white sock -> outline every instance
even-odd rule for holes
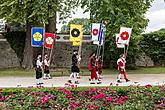
[[[98,71],[96,71],[97,77],[98,78],[100,78],[100,74],[99,76]]]
[[[39,82],[39,79],[36,79],[36,84],[40,83]]]
[[[79,73],[77,73],[77,77],[79,77]]]
[[[73,77],[74,73],[72,72],[70,75],[69,79],[70,81]]]
[[[119,74],[117,79],[120,80],[121,76],[121,74]]]
[[[49,73],[48,75],[49,79],[51,77]]]
[[[46,78],[46,76],[48,75],[44,74],[44,78]]]
[[[75,72],[73,73],[74,77],[74,80],[77,81],[77,73]]]

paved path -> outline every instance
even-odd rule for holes
[[[80,84],[76,85],[79,87],[86,86],[109,86],[111,82],[114,85],[112,86],[116,86],[116,84],[118,84],[118,86],[123,86],[138,85],[143,86],[148,84],[155,85],[165,85],[165,74],[129,74],[128,77],[131,81],[126,83],[124,79],[120,80],[122,81],[122,83],[116,83],[116,79],[117,75],[104,75],[102,79],[102,83],[100,84],[90,84],[89,80],[89,76],[82,76],[81,79],[79,79]],[[31,86],[35,87],[36,86],[35,81],[35,77],[0,77],[0,88],[13,87],[27,87]],[[64,87],[67,82],[69,76],[64,76],[66,77],[53,77],[53,79],[45,80],[43,80],[43,86],[46,87]]]

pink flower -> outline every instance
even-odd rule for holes
[[[107,101],[111,102],[113,99],[113,97],[111,96],[107,98]]]
[[[101,91],[105,91],[107,89],[105,88],[101,88]]]
[[[83,91],[81,93],[82,95],[86,95],[84,94],[87,92]]]
[[[117,87],[119,84],[116,84]]]
[[[110,86],[114,85],[112,84],[114,83],[110,83]]]
[[[6,99],[2,97],[1,96],[0,101],[4,101]]]
[[[41,103],[45,103],[49,102],[49,97],[45,96],[43,97],[42,97],[40,101]]]
[[[144,86],[146,87],[147,88],[153,87],[149,84]]]
[[[78,105],[78,103],[75,103],[75,102],[71,104],[72,109],[73,108],[76,108]]]

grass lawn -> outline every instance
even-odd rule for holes
[[[35,69],[27,70],[22,69],[18,68],[11,68],[9,69],[0,69],[0,77],[7,76],[18,76],[23,77],[28,76],[30,77],[33,76],[31,77],[35,76]],[[127,70],[127,73],[130,74],[165,74],[165,69],[164,67],[160,67],[144,68],[140,68],[142,67],[139,68],[135,70]],[[68,76],[70,74],[69,69],[59,69],[61,70],[57,69],[59,70],[51,70],[51,75],[55,77],[56,76]],[[105,75],[116,74],[118,73],[116,69],[110,70],[112,69],[104,69],[103,72]],[[86,69],[81,69],[82,73],[81,71],[80,75],[90,75],[90,72]]]

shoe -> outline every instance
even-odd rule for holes
[[[126,78],[126,80],[125,78],[126,82],[127,82],[131,81]]]
[[[77,81],[75,81],[75,84],[79,84],[79,82]]]
[[[119,80],[117,80],[118,83],[123,83]]]
[[[101,82],[97,82],[97,84],[101,84]]]
[[[42,81],[40,84],[39,82],[39,85],[44,84]]]
[[[101,79],[98,79],[98,81],[101,81]]]
[[[43,78],[43,80],[47,80],[47,78]]]
[[[49,79],[52,79],[52,77],[49,77]]]
[[[90,84],[96,84],[94,82],[90,82]]]
[[[90,77],[89,80],[90,81],[91,81]]]
[[[68,80],[68,83],[72,83],[71,80]]]

